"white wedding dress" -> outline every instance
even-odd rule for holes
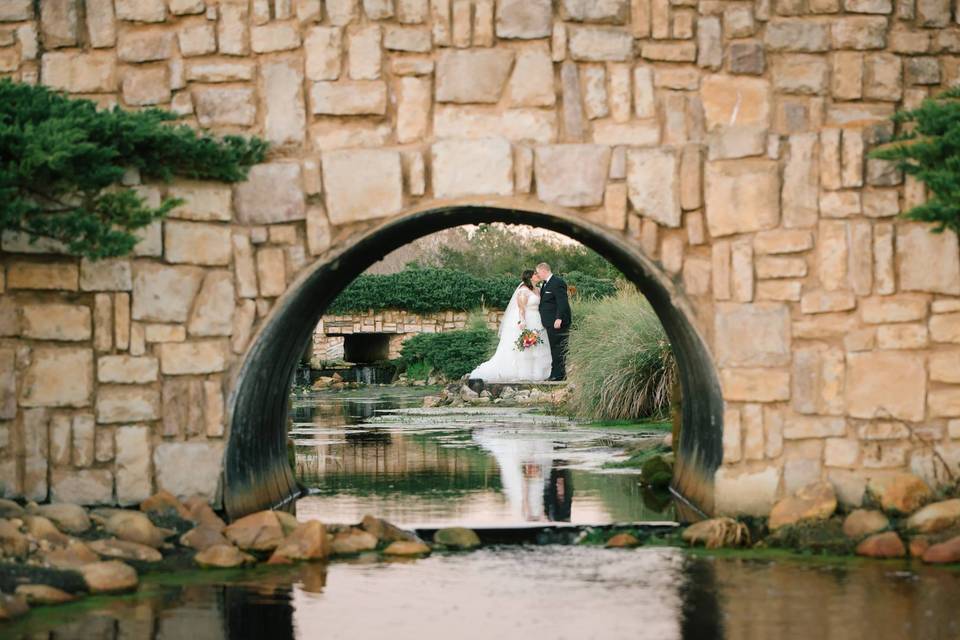
[[[479,366],[469,375],[469,379],[481,379],[486,382],[497,383],[546,380],[551,373],[552,359],[548,337],[541,320],[539,310],[540,296],[534,291],[529,290],[526,286],[520,285],[514,293],[502,319],[499,332],[500,340],[496,351],[492,358]],[[517,351],[516,342],[522,331],[519,321],[521,316],[521,306],[525,308],[524,319],[526,329],[538,331],[543,339],[542,343],[521,351]]]

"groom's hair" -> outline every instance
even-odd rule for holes
[[[536,269],[543,269],[549,272],[552,272],[551,268],[549,264],[545,262],[542,262],[537,265]]]

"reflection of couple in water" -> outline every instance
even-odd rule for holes
[[[565,461],[553,459],[553,442],[541,438],[535,439],[512,433],[506,434],[497,430],[482,430],[474,432],[473,439],[493,454],[499,466],[503,490],[517,518],[526,522],[548,521],[565,522],[570,520],[573,495],[572,475],[569,469],[558,468],[566,465]]]

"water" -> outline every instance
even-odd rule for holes
[[[777,555],[709,555],[684,549],[648,547],[634,550],[609,550],[597,547],[549,545],[490,547],[466,554],[441,553],[419,560],[385,560],[372,553],[349,561],[238,571],[196,571],[146,576],[138,593],[118,598],[95,597],[60,607],[39,609],[16,623],[0,623],[0,637],[57,640],[208,640],[258,638],[280,640],[389,638],[393,640],[470,639],[706,639],[945,640],[960,637],[960,571],[911,562],[805,558]],[[418,406],[422,390],[314,395],[296,403],[294,413],[299,475],[321,493],[298,502],[298,517],[350,521],[369,510],[403,523],[475,521],[498,524],[558,519],[556,504],[569,504],[570,521],[657,519],[671,515],[670,506],[646,506],[632,474],[608,474],[599,467],[637,434],[612,432],[604,435],[536,416],[400,414],[363,423],[379,409]],[[559,501],[540,490],[560,474],[568,498]],[[519,473],[503,474],[505,464],[519,465]],[[527,491],[516,492],[516,477],[526,482]]]
[[[419,640],[441,638],[510,640],[535,638],[688,640],[777,638],[784,640],[933,640],[957,638],[960,633],[956,603],[960,601],[960,574],[903,562],[764,560],[699,557],[675,548],[645,548],[630,550],[552,546],[490,548],[463,555],[439,555],[406,563],[368,560],[265,570],[243,576],[210,572],[190,576],[186,585],[146,583],[137,595],[119,599],[96,599],[32,614],[28,619],[0,629],[0,637],[67,640],[166,639],[214,640],[231,638],[310,639],[364,639]]]
[[[498,526],[554,522],[589,524],[675,519],[669,493],[653,493],[640,486],[636,470],[604,469],[605,464],[625,457],[624,448],[640,440],[662,439],[663,433],[584,427],[565,419],[498,407],[419,410],[423,396],[432,392],[421,388],[396,389],[375,387],[352,392],[320,392],[301,397],[294,402],[292,438],[296,446],[297,477],[315,493],[299,501],[297,508],[300,518],[315,518],[330,522],[357,522],[368,512],[408,527],[449,525]]]

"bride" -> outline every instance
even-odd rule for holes
[[[514,293],[504,314],[499,331],[500,339],[495,353],[492,358],[478,367],[469,375],[469,379],[480,379],[492,383],[545,380],[550,376],[552,361],[549,340],[541,320],[539,311],[540,297],[536,286],[541,280],[534,270],[524,270],[521,276],[522,281]],[[536,331],[541,337],[543,342],[518,352],[516,343],[524,329]]]

